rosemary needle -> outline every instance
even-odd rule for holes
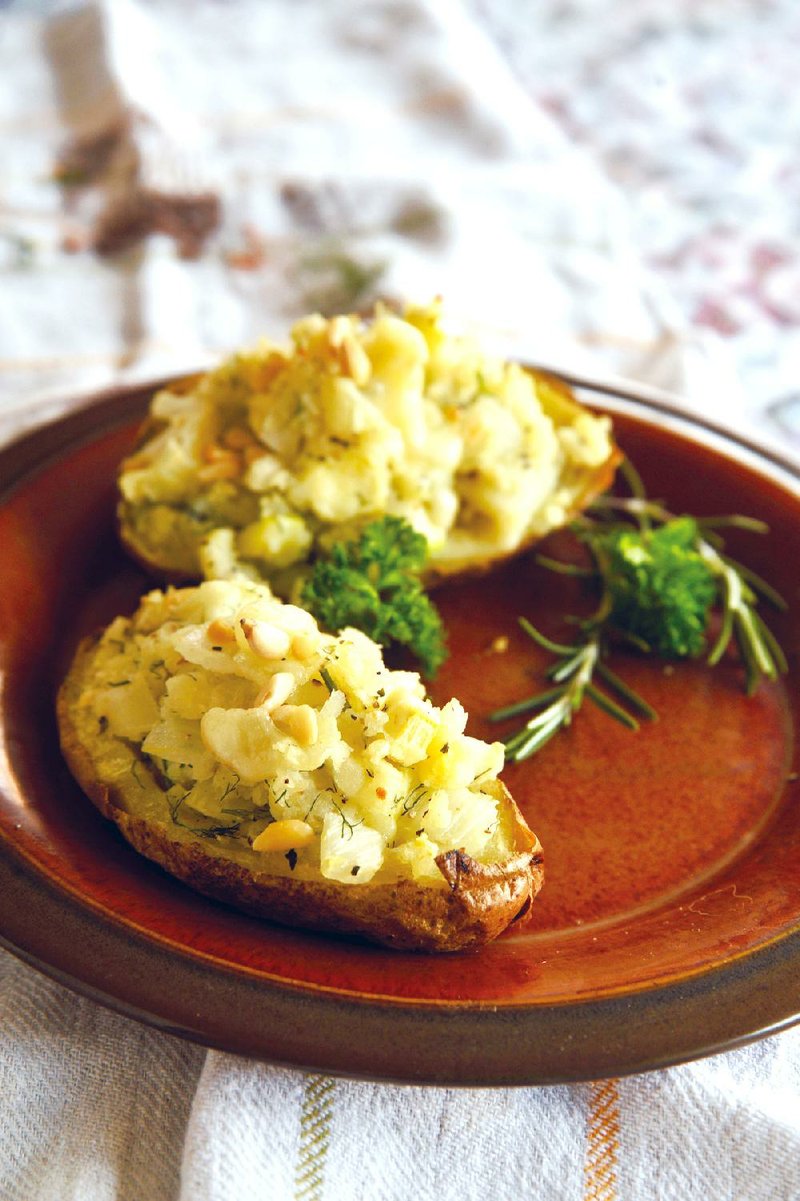
[[[523,761],[540,749],[560,730],[569,725],[586,697],[607,714],[634,731],[639,725],[636,715],[651,718],[656,715],[648,703],[601,662],[603,650],[598,631],[591,632],[586,640],[576,646],[567,646],[552,642],[522,617],[519,623],[535,641],[561,657],[547,674],[557,683],[555,687],[490,714],[490,720],[502,721],[535,708],[539,710],[522,728],[505,741],[506,756],[514,762]],[[593,683],[593,676],[595,672],[624,699],[626,705],[617,702]]]

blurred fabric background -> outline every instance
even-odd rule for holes
[[[800,105],[794,80],[800,39],[800,9],[789,0],[614,0],[606,5],[584,0],[525,6],[510,0],[472,0],[471,7],[501,48],[530,95],[552,118],[566,139],[581,147],[625,199],[633,247],[674,303],[675,320],[697,334],[717,337],[747,383],[750,403],[760,405],[797,388],[800,308],[800,157]]]
[[[698,406],[736,424],[755,420],[766,435],[799,425],[795,392],[800,358],[799,164],[800,108],[793,77],[800,35],[800,10],[789,0],[639,1],[515,0],[355,0],[349,3],[278,0],[112,0],[106,4],[5,3],[0,16],[0,385],[6,405],[52,412],[43,402],[117,378],[183,368],[266,332],[281,333],[301,311],[364,306],[376,295],[423,299],[440,292],[457,321],[478,325],[506,349],[551,365],[623,374],[673,388]]]

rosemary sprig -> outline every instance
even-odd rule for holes
[[[733,641],[737,645],[744,670],[746,692],[751,695],[763,680],[774,680],[787,671],[786,655],[756,607],[762,598],[778,609],[786,609],[784,598],[761,577],[726,554],[720,529],[735,528],[762,534],[769,528],[762,521],[738,514],[698,519],[673,514],[662,504],[647,497],[639,472],[626,460],[622,472],[632,495],[601,497],[571,529],[590,554],[592,570],[539,555],[540,564],[563,575],[593,578],[600,589],[595,613],[586,619],[570,618],[582,634],[571,646],[551,641],[522,617],[519,624],[536,643],[558,657],[546,674],[552,686],[535,695],[489,714],[497,722],[536,711],[505,743],[507,757],[518,762],[540,750],[556,732],[568,726],[586,697],[630,729],[638,729],[638,718],[655,719],[655,710],[610,669],[605,661],[610,643],[621,639],[641,651],[670,659],[697,656],[705,652],[708,665],[718,665]],[[710,612],[716,608],[720,613],[719,630],[709,651],[706,644]],[[598,687],[593,677],[597,676],[619,700]]]
[[[604,650],[599,629],[589,630],[584,641],[571,646],[552,642],[524,618],[520,618],[520,624],[533,640],[559,657],[547,674],[555,686],[525,700],[496,711],[489,716],[492,721],[501,721],[533,709],[540,710],[525,725],[505,742],[507,757],[516,762],[526,759],[542,748],[554,735],[571,724],[573,716],[586,696],[607,714],[633,730],[640,728],[637,716],[653,719],[656,714],[643,698],[616,676],[602,661]],[[595,672],[626,701],[627,707],[617,702],[593,682]]]

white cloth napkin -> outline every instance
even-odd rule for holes
[[[514,1201],[520,1197],[559,1201],[796,1201],[800,1138],[800,1029],[701,1062],[624,1080],[572,1086],[488,1090],[405,1087],[346,1081],[262,1065],[200,1049],[107,1012],[3,955],[0,960],[0,1195],[7,1201],[230,1201],[261,1197],[297,1201]]]
[[[384,294],[424,299],[442,292],[450,313],[502,348],[550,365],[633,375],[679,391],[712,413],[745,423],[751,410],[718,340],[694,333],[631,250],[625,202],[529,99],[491,43],[455,0],[364,0],[301,4],[288,0],[148,4],[117,0],[107,5],[52,5],[48,21],[26,9],[5,14],[0,45],[0,150],[5,167],[0,214],[0,431],[5,438],[70,406],[70,395],[115,380],[192,367],[265,332],[278,333],[310,305]],[[800,1032],[793,1031],[706,1061],[633,1079],[567,1087],[479,1090],[380,1086],[279,1069],[195,1047],[105,1011],[2,953],[0,960],[0,1198],[19,1201],[228,1201],[257,1197],[311,1201],[440,1201],[494,1198],[773,1201],[800,1197]],[[181,257],[179,240],[162,230],[108,258],[88,246],[108,205],[124,203],[146,175],[145,184],[190,196],[218,190],[223,220],[194,258]],[[95,177],[54,182],[54,162],[75,166],[75,145],[107,154]]]
[[[495,49],[454,0],[352,0],[348,3],[295,4],[290,0],[242,0],[230,5],[165,3],[152,7],[116,0],[106,6],[63,4],[44,31],[35,17],[13,13],[4,26],[0,148],[7,171],[0,212],[0,255],[6,258],[0,300],[0,401],[15,422],[49,416],[70,388],[195,366],[215,353],[276,332],[321,300],[366,302],[375,294],[425,298],[441,293],[455,321],[479,328],[487,341],[536,361],[578,369],[596,367],[649,380],[735,414],[745,409],[743,394],[710,335],[689,334],[681,317],[632,253],[626,206],[620,196],[530,101]],[[122,135],[95,187],[60,186],[51,173],[60,144],[111,135],[130,114],[141,150],[144,130],[161,135],[158,152],[193,189],[219,179],[224,203],[222,227],[195,261],[180,259],[170,238],[157,235],[111,259],[80,250],[110,197],[125,187],[129,140]],[[353,273],[370,283],[353,293]]]

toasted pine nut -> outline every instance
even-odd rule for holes
[[[327,336],[327,340],[330,347],[337,350],[342,344],[349,332],[350,324],[346,316],[338,315],[332,318],[329,322]]]
[[[242,618],[240,623],[248,644],[255,654],[264,659],[269,660],[284,657],[288,653],[291,643],[290,635],[279,627],[264,621],[251,621],[246,618]]]
[[[203,447],[202,454],[203,461],[207,463],[211,463],[230,458],[230,451],[213,442],[209,442]]]
[[[293,738],[301,746],[312,746],[317,740],[319,731],[318,720],[316,710],[307,705],[282,705],[272,710],[271,715],[273,720],[278,727]]]
[[[198,481],[205,483],[237,478],[241,473],[241,463],[238,457],[232,452],[228,451],[225,458],[221,457],[200,467],[196,473]]]
[[[297,849],[307,846],[313,841],[315,836],[312,827],[304,821],[297,819],[282,819],[270,823],[265,828],[253,841],[252,848],[257,851],[270,852],[285,852],[292,849]]]
[[[262,445],[256,443],[252,443],[244,447],[243,452],[243,456],[245,463],[249,466],[255,461],[263,457],[267,453]]]
[[[223,435],[221,440],[224,446],[231,450],[238,451],[252,445],[254,440],[252,433],[243,426],[231,426]]]
[[[272,677],[269,682],[256,699],[255,703],[256,707],[263,707],[268,713],[285,703],[295,686],[295,679],[291,672],[277,672]]]
[[[359,386],[364,386],[369,380],[371,373],[371,361],[361,345],[351,337],[346,337],[342,343],[340,357],[342,373],[349,376]]]
[[[219,618],[211,620],[207,628],[207,634],[210,640],[216,644],[223,643],[229,643],[235,641],[235,633],[233,627],[227,622]]]
[[[316,653],[317,648],[317,644],[311,633],[300,632],[293,636],[291,642],[291,647],[292,655],[299,660],[303,661],[309,659]]]
[[[250,372],[252,387],[257,391],[267,389],[272,382],[283,370],[287,363],[287,358],[279,352],[274,351],[264,360],[256,365]]]

